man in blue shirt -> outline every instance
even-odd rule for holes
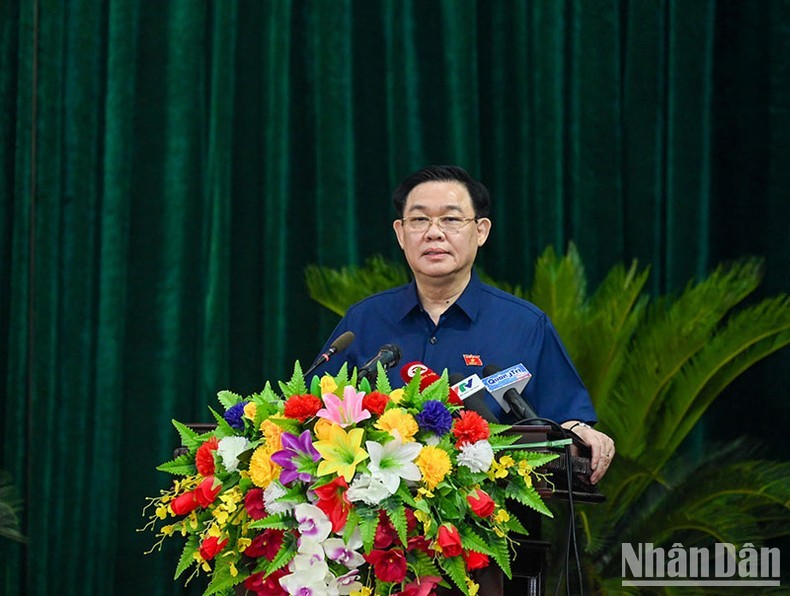
[[[557,421],[580,436],[592,449],[593,484],[603,476],[614,454],[614,443],[608,436],[590,427],[597,420],[588,394],[548,317],[534,305],[481,282],[472,270],[478,248],[486,242],[492,225],[489,219],[490,197],[486,187],[456,166],[429,166],[409,175],[394,192],[393,201],[400,217],[393,222],[394,231],[415,279],[410,284],[374,295],[352,306],[335,329],[323,351],[342,333],[353,330],[356,339],[342,356],[319,368],[317,372],[336,372],[342,361],[358,368],[376,354],[382,345],[392,343],[401,347],[401,363],[420,361],[439,373],[444,369],[467,376],[475,373],[482,376],[483,366],[492,365],[505,368],[522,362],[533,375],[523,394],[541,416]],[[400,370],[396,367],[387,374],[396,387],[400,384]],[[504,413],[492,399],[488,405],[499,417]]]

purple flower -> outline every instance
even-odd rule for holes
[[[313,446],[310,431],[306,430],[298,437],[288,432],[282,432],[281,439],[283,449],[272,454],[271,460],[282,467],[280,481],[284,486],[296,480],[307,482],[312,481],[312,474],[306,470],[310,469],[313,463],[319,461],[321,457],[319,452]]]
[[[416,417],[417,422],[422,430],[431,431],[441,436],[449,432],[452,426],[452,417],[448,409],[441,401],[435,400],[429,400],[424,403],[423,410]]]
[[[243,418],[244,412],[244,408],[248,402],[245,400],[234,405],[227,409],[224,415],[224,418],[233,429],[238,430],[242,430],[244,427],[244,422]]]

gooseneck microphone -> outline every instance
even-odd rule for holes
[[[529,381],[531,375],[523,365],[519,364],[503,371],[496,365],[490,364],[485,367],[483,371],[486,378],[482,380],[489,391],[506,412],[512,411],[519,422],[539,417],[534,408],[520,393]]]
[[[313,364],[304,374],[305,377],[314,371],[317,367],[326,362],[336,353],[341,352],[347,348],[353,341],[355,337],[354,333],[350,331],[346,331],[335,339],[327,350],[319,356]]]
[[[396,344],[385,344],[379,349],[378,353],[361,367],[358,371],[358,380],[366,378],[370,380],[370,376],[376,373],[379,361],[386,371],[399,363],[401,356],[401,350]]]

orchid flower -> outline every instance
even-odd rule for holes
[[[414,481],[419,481],[421,477],[419,468],[413,463],[415,458],[419,455],[423,445],[416,442],[403,443],[397,430],[392,430],[393,439],[384,444],[370,441],[365,442],[370,458],[368,468],[372,476],[381,481],[391,494],[396,492],[402,479]]]
[[[327,558],[333,561],[341,563],[350,569],[355,569],[365,562],[364,558],[357,550],[363,546],[363,542],[359,530],[355,530],[347,544],[343,539],[337,538],[329,538],[323,542],[323,548]]]
[[[313,477],[309,471],[314,463],[320,459],[320,454],[313,446],[310,430],[306,430],[298,437],[288,432],[282,432],[281,439],[283,449],[271,454],[271,460],[281,466],[280,481],[284,486],[296,480],[310,482]]]
[[[333,393],[327,393],[323,395],[323,399],[325,407],[317,412],[317,416],[328,420],[344,428],[351,425],[371,417],[371,413],[362,407],[364,392],[357,392],[351,385],[344,388],[343,400]]]
[[[305,503],[300,503],[295,508],[295,517],[299,525],[298,528],[300,540],[304,540],[319,543],[325,540],[329,535],[331,531],[331,522],[321,509],[313,505]]]

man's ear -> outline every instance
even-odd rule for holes
[[[401,219],[397,219],[393,221],[393,228],[395,232],[398,242],[402,250],[404,249],[405,232],[403,228],[403,223]]]
[[[476,224],[477,232],[477,243],[478,247],[482,247],[485,243],[490,233],[491,228],[492,224],[491,220],[487,218],[480,218]]]

